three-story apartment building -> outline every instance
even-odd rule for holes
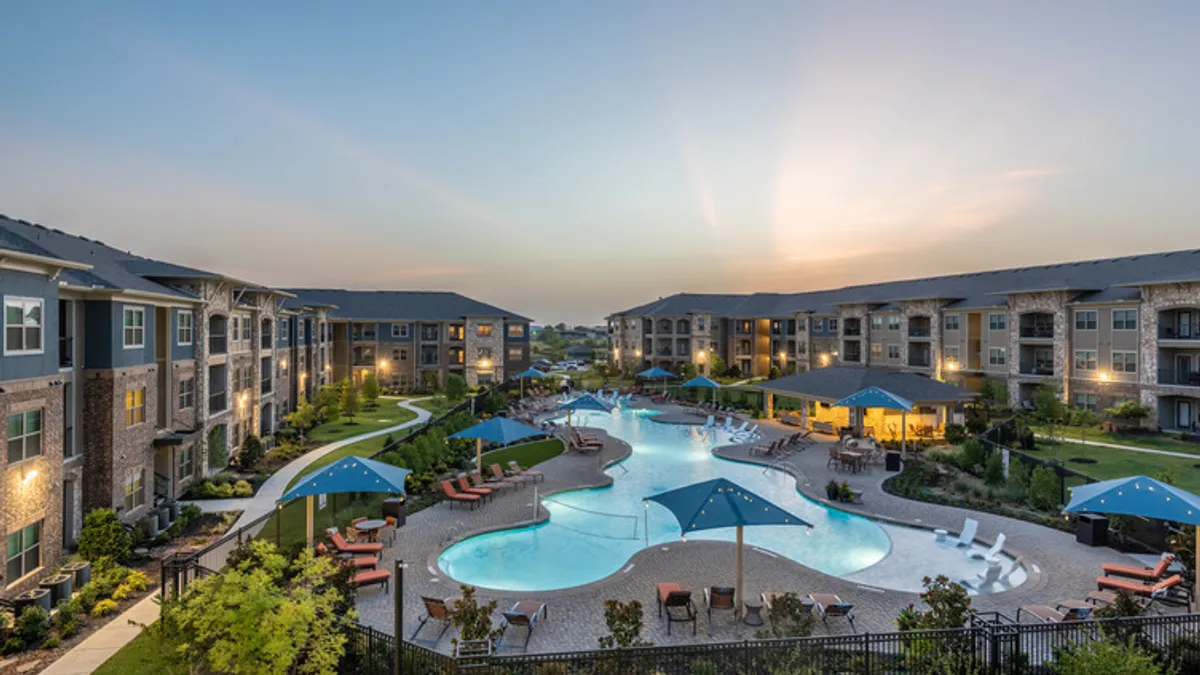
[[[423,373],[432,372],[439,385],[456,366],[472,384],[508,377],[528,366],[528,319],[456,294],[304,290],[304,296],[220,274],[147,258],[57,230],[0,215],[0,295],[4,304],[3,350],[0,354],[0,416],[4,416],[6,452],[0,462],[0,530],[6,538],[5,568],[0,583],[0,597],[6,598],[34,586],[40,577],[54,569],[79,536],[84,514],[94,508],[114,508],[124,522],[145,526],[152,509],[183,494],[191,482],[225,466],[251,435],[268,444],[302,394],[311,396],[320,385],[378,368],[385,386],[413,385]],[[433,346],[433,363],[417,365],[427,346]],[[405,355],[392,360],[393,349],[407,344]]]
[[[1190,250],[890,282],[794,294],[711,295],[679,294],[609,316],[611,357],[627,371],[653,365],[673,369],[688,361],[707,373],[715,354],[746,377],[765,377],[771,373],[841,364],[913,371],[978,389],[986,378],[1004,383],[1013,406],[1029,400],[1035,387],[1047,381],[1061,387],[1068,404],[1095,409],[1108,407],[1122,400],[1138,400],[1154,409],[1153,423],[1168,429],[1199,430],[1200,420],[1200,252]]]

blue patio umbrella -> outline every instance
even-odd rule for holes
[[[537,436],[545,436],[545,431],[504,417],[494,417],[486,421],[451,435],[446,439],[463,438],[476,439],[477,459],[477,468],[482,474],[482,445],[484,441],[494,442],[507,445],[516,441]]]
[[[645,379],[651,379],[662,378],[664,391],[665,391],[666,381],[667,379],[675,377],[674,374],[664,369],[658,367],[654,367],[638,373],[637,373],[635,377]]]
[[[1071,499],[1064,512],[1069,513],[1092,512],[1138,516],[1188,524],[1196,527],[1197,543],[1197,563],[1200,563],[1200,497],[1179,488],[1145,476],[1132,476],[1083,485],[1071,488]]]
[[[524,379],[529,378],[542,378],[546,377],[546,373],[534,368],[530,368],[518,374],[517,377],[519,379],[520,395],[523,399],[523,389]]]
[[[611,412],[614,408],[613,404],[601,400],[590,394],[584,394],[576,398],[560,405],[555,412],[567,412],[567,422],[568,430],[570,427],[571,413],[575,411],[588,411]]]
[[[901,411],[902,418],[901,425],[902,447],[902,455],[906,454],[906,415],[913,410],[914,404],[908,400],[877,387],[872,386],[852,394],[833,404],[833,407],[862,408],[879,408]]]
[[[684,538],[688,533],[709,529],[736,527],[736,594],[735,611],[740,615],[743,597],[743,527],[762,525],[796,525],[812,527],[809,523],[758,495],[724,478],[718,478],[685,486],[644,498],[644,501],[654,501],[669,509],[679,522]]]
[[[715,392],[720,386],[720,384],[704,376],[697,376],[679,386],[684,387],[707,388],[713,389],[713,400],[715,400]]]
[[[313,495],[363,492],[406,493],[405,480],[411,472],[407,469],[353,455],[341,459],[301,477],[298,483],[285,493],[278,501],[284,502],[301,497],[306,497],[307,530],[309,548],[313,545]]]

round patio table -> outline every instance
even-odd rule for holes
[[[387,525],[387,521],[382,519],[370,519],[361,521],[354,526],[356,530],[362,533],[371,541],[375,541],[378,537],[378,531]]]

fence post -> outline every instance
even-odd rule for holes
[[[870,632],[863,633],[863,673],[871,673],[870,660]]]
[[[750,672],[750,652],[749,639],[743,641],[743,672],[748,673]]]

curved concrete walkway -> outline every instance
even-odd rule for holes
[[[416,418],[405,423],[354,436],[321,446],[297,458],[276,472],[264,483],[253,497],[243,498],[188,501],[182,503],[198,505],[204,512],[242,511],[238,521],[229,529],[234,530],[273,510],[292,480],[303,473],[310,464],[328,454],[359,441],[391,433],[424,423],[432,417],[430,412],[411,404],[422,399],[400,400],[397,405],[417,414]]]
[[[1200,460],[1200,453],[1189,453],[1170,451],[1119,444],[1101,441],[1081,440],[1063,436],[1057,436],[1052,439],[1061,442],[1089,446],[1097,446],[1142,453],[1183,458]],[[1044,434],[1035,434],[1039,438],[1051,438]]]

